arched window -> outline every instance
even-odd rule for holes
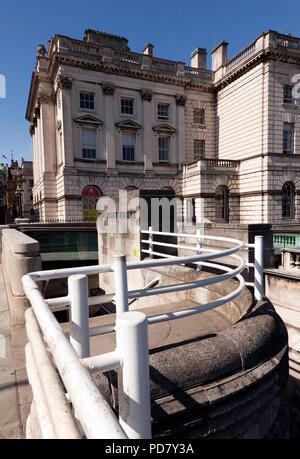
[[[129,192],[137,190],[137,187],[133,186],[127,186],[125,189],[125,191]]]
[[[219,186],[216,190],[215,204],[216,212],[216,221],[221,221],[228,222],[229,220],[229,201],[228,197],[229,195],[229,191],[227,187],[225,186]]]
[[[289,182],[287,182],[283,185],[282,190],[282,217],[283,219],[288,218],[294,218],[294,207],[295,197],[294,184]]]
[[[93,185],[88,185],[90,186],[85,187],[82,193],[83,216],[83,220],[87,222],[92,222],[97,220],[97,214],[96,205],[99,198],[102,194],[101,190],[97,187]]]

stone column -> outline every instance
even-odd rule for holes
[[[114,110],[114,86],[109,83],[103,83],[103,93],[106,97],[104,98],[105,110],[105,121],[106,143],[106,165],[107,171],[115,171],[116,153],[115,137]]]
[[[72,84],[72,80],[68,77],[60,76],[58,80],[58,86],[61,90],[62,96],[62,146],[63,150],[62,155],[63,156],[64,168],[74,168],[73,138],[72,108],[71,90]]]
[[[184,109],[186,101],[186,96],[180,94],[176,96],[177,112],[177,122],[176,131],[177,129],[176,135],[177,139],[176,150],[176,155],[179,169],[181,169],[182,165],[185,161],[185,153],[184,130]]]
[[[43,140],[43,155],[44,159],[43,164],[43,169],[42,173],[47,172],[53,172],[54,170],[55,152],[56,148],[55,141],[54,116],[54,108],[52,99],[50,95],[46,94],[42,94],[39,99],[40,101],[40,113],[41,131],[40,133]]]
[[[153,169],[153,162],[154,158],[153,155],[155,150],[153,147],[153,133],[151,125],[149,121],[152,117],[152,113],[153,109],[151,101],[152,101],[152,90],[141,90],[141,97],[143,101],[143,117],[144,115],[143,124],[143,136],[144,170],[145,173],[152,173]]]

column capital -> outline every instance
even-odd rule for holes
[[[57,86],[60,90],[62,88],[65,89],[71,89],[72,87],[72,79],[69,77],[61,75],[59,75],[57,81]]]

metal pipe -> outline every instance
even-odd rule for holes
[[[70,312],[70,342],[78,354],[82,358],[89,357],[90,353],[89,332],[89,320],[88,297],[88,289],[87,276],[83,274],[76,274],[78,275],[73,275],[68,278],[68,295],[71,301]]]
[[[118,315],[117,320],[117,350],[121,357],[121,371],[119,371],[119,421],[129,438],[134,439],[147,439],[151,438],[150,388],[148,346],[148,342],[147,319],[144,313],[136,311],[130,311]]]
[[[152,252],[153,250],[153,232],[152,234],[153,229],[151,225],[149,228],[149,246],[150,254],[150,258],[153,258]]]
[[[255,299],[259,301],[264,299],[263,298],[264,283],[263,276],[263,269],[264,271],[263,262],[263,236],[255,236],[254,263],[254,291]]]
[[[99,371],[103,372],[118,368],[121,366],[120,358],[119,354],[115,351],[104,354],[95,356],[79,360],[89,371],[94,372]]]
[[[26,365],[26,369],[29,382],[31,386],[35,403],[37,415],[42,436],[43,439],[56,439],[56,435],[54,427],[46,400],[44,392],[39,375],[39,371],[36,367],[30,343],[27,343],[25,347]]]
[[[116,255],[112,258],[114,258],[114,269],[115,291],[115,295],[116,313],[119,314],[128,311],[128,295],[127,278],[126,259],[126,255]]]
[[[45,397],[46,405],[47,405],[57,438],[66,439],[75,439],[81,438],[75,423],[68,403],[65,394],[64,389],[55,369],[50,359],[43,340],[38,323],[33,312],[32,308],[28,308],[25,313],[26,325],[26,331],[33,355],[36,368],[38,368],[38,372],[41,383],[41,389]]]
[[[196,247],[198,251],[198,253],[201,253],[202,251],[202,231],[199,229],[197,229],[196,232],[197,238]],[[201,270],[202,268],[203,267],[199,264],[197,264],[197,270]]]
[[[67,391],[69,394],[78,418],[87,438],[95,439],[108,438],[128,438],[115,416],[113,412],[93,381],[87,369],[83,367],[79,360],[77,353],[65,336],[59,324],[45,302],[38,287],[28,274],[22,277],[23,288],[27,297],[30,302],[54,361],[61,376]]]

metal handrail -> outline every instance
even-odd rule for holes
[[[72,419],[68,420],[69,412],[61,419],[52,413],[58,412],[49,406],[56,395],[58,407],[63,407],[60,377],[84,436],[88,438],[151,438],[150,392],[148,354],[147,325],[188,316],[219,306],[236,298],[246,286],[242,273],[248,265],[238,253],[242,249],[255,247],[254,282],[248,284],[253,286],[256,299],[262,299],[262,254],[263,248],[261,236],[257,236],[254,244],[248,244],[236,239],[203,235],[199,231],[195,234],[172,233],[153,231],[150,226],[149,230],[142,230],[141,234],[148,234],[150,238],[141,240],[150,247],[141,251],[150,255],[150,259],[137,262],[126,263],[125,255],[116,256],[113,264],[101,265],[60,270],[41,271],[28,274],[22,278],[25,293],[30,302],[41,331],[39,337],[32,313],[26,312],[29,345],[26,352],[28,357],[27,368],[29,379],[34,388],[36,409],[44,438],[59,438],[59,432],[64,432],[71,438],[78,438],[78,431]],[[130,299],[203,287],[235,277],[240,283],[235,290],[217,300],[194,307],[148,317],[140,312],[128,310],[128,303]],[[176,265],[185,265],[195,263],[199,269],[206,267],[218,268],[222,273],[210,278],[176,284],[127,291],[127,271],[131,270]],[[115,368],[122,376],[119,382],[119,420],[105,400],[89,374],[94,371],[106,371]],[[87,274],[114,272],[116,293],[88,297],[87,282]],[[116,305],[116,321],[97,327],[89,327],[89,305],[105,303],[113,300]],[[68,296],[45,300],[36,282],[64,277],[68,277]],[[90,357],[90,336],[116,331],[116,350],[106,354]],[[196,255],[180,257],[160,253],[153,249],[154,245],[181,248],[195,251]],[[66,309],[70,311],[70,334],[65,334],[53,314],[54,310]],[[160,235],[195,239],[195,245],[174,244],[158,242],[153,240],[154,235]],[[60,376],[57,381],[53,374],[52,361],[46,359],[46,354],[34,352],[36,342],[45,342]],[[232,243],[233,247],[220,250],[203,247],[204,239]],[[238,263],[235,268],[219,264],[213,260],[227,256],[231,257]],[[54,387],[53,394],[46,394],[47,379],[46,375],[51,375],[51,380]],[[55,423],[63,423],[63,429],[55,428]],[[161,259],[152,259],[156,255],[160,255]],[[36,376],[41,372],[40,379]]]

